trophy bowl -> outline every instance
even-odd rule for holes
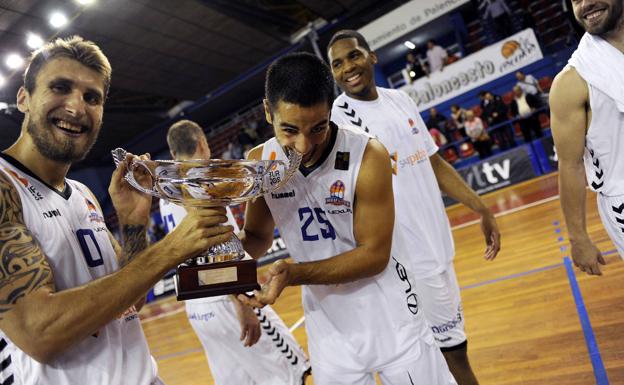
[[[288,161],[274,160],[222,160],[218,159],[177,161],[171,160],[144,160],[134,157],[127,165],[125,180],[137,190],[182,206],[187,208],[227,206],[248,201],[281,188],[296,171],[301,161],[301,154],[288,148]],[[229,241],[210,247],[207,251],[178,265],[174,279],[177,299],[181,300],[229,294],[238,294],[259,288],[256,271],[256,262],[246,255],[239,239],[234,234]],[[118,148],[111,152],[116,166],[126,158],[127,153],[124,149]],[[148,175],[151,179],[151,185],[141,185],[139,176]]]

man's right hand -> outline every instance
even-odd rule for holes
[[[205,251],[211,246],[228,241],[233,236],[233,227],[228,225],[226,226],[220,224],[227,222],[226,210],[222,207],[215,208],[202,208],[200,209],[190,208],[187,215],[178,226],[162,240],[175,254],[178,264]]]
[[[571,242],[572,249],[571,254],[574,263],[581,271],[585,272],[589,275],[602,275],[599,265],[606,265],[606,263],[598,248],[588,239],[580,241],[575,241]]]

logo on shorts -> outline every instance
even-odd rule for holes
[[[330,197],[326,198],[326,204],[329,204],[337,206],[343,206],[350,207],[351,203],[348,201],[344,200],[344,195],[346,187],[344,183],[340,180],[336,180],[330,187]]]

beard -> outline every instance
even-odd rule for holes
[[[97,138],[97,133],[99,130],[90,129],[85,133],[87,136],[87,144],[78,147],[71,139],[65,137],[61,139],[56,138],[51,130],[45,128],[45,121],[37,123],[30,118],[27,127],[27,132],[30,134],[37,149],[43,156],[53,161],[66,164],[80,161],[84,159],[93,146]]]
[[[607,13],[608,11],[607,18],[603,22],[597,25],[590,25],[583,19],[577,20],[585,30],[587,32],[593,35],[603,35],[608,33],[616,29],[621,20],[623,13],[623,5],[621,0],[617,0],[608,8]]]

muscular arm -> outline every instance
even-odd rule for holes
[[[392,186],[392,174],[389,155],[384,147],[376,139],[371,139],[368,144],[364,154],[356,185],[354,211],[354,235],[357,246],[352,250],[321,261],[293,264],[289,264],[288,285],[319,284],[337,284],[351,282],[380,273],[387,265],[390,256],[394,219],[394,204]]]
[[[192,243],[204,248],[208,245],[201,240],[210,236],[205,229],[199,234],[193,230],[200,221],[188,224],[179,237],[172,237],[169,241],[156,244],[140,253],[121,270],[78,287],[57,292],[49,264],[37,240],[24,223],[19,197],[12,183],[0,172],[0,258],[2,271],[0,278],[0,329],[24,352],[39,362],[48,362],[74,344],[92,335],[135,303],[176,261],[183,261],[189,255],[181,255],[181,239],[190,238]],[[215,242],[223,242],[229,235],[213,238]],[[212,220],[206,220],[207,224],[217,222]],[[224,221],[224,216],[219,220]]]
[[[487,248],[484,256],[486,260],[491,260],[495,258],[500,249],[500,233],[495,219],[491,211],[485,205],[481,199],[465,182],[453,167],[444,160],[440,155],[436,153],[430,159],[436,178],[441,190],[449,196],[465,205],[481,216],[481,227],[485,237]]]
[[[587,85],[573,67],[567,67],[554,79],[550,94],[551,118],[551,127],[559,161],[559,182],[560,200],[572,248],[572,256],[575,262],[582,270],[592,274],[601,274],[597,262],[604,263],[598,250],[591,241],[586,229],[586,201],[585,172],[583,162],[586,130],[588,125],[587,106],[589,97]]]

